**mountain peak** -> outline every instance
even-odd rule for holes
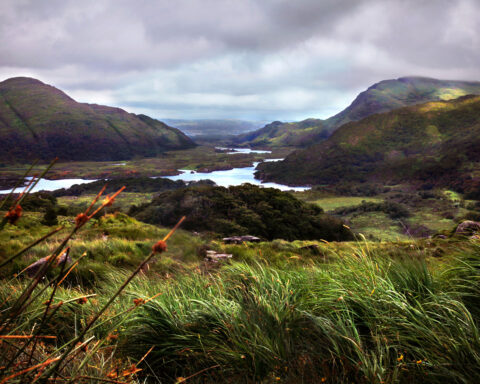
[[[372,85],[358,95],[348,107],[339,113],[325,120],[309,119],[294,123],[285,123],[275,122],[268,124],[262,129],[239,136],[234,142],[246,145],[281,146],[308,146],[325,139],[335,130],[345,124],[352,121],[359,121],[366,117],[374,114],[387,112],[399,108],[432,101],[451,100],[470,94],[480,94],[480,82],[474,82],[443,80],[418,76],[406,76],[401,78],[383,80]]]
[[[38,158],[48,160],[57,157],[63,160],[122,160],[138,156],[154,156],[167,150],[188,148],[196,145],[180,131],[157,120],[135,115],[118,108],[92,104],[78,103],[62,91],[33,78],[25,77],[18,77],[8,79],[0,83],[0,161],[20,160],[27,161]]]
[[[471,174],[471,169],[477,169],[480,164],[480,156],[478,150],[480,143],[480,96],[467,95],[451,100],[438,100],[404,107],[379,114],[373,114],[359,121],[352,121],[339,127],[328,139],[302,150],[298,150],[287,156],[284,161],[260,164],[258,168],[262,181],[273,181],[289,185],[324,184],[333,184],[346,181],[359,183],[369,181],[398,184],[405,182],[415,183],[422,180],[449,187],[467,185]],[[472,162],[478,163],[472,168]]]
[[[19,76],[21,77],[15,77],[9,78],[1,82],[0,81],[0,86],[4,84],[9,85],[45,85],[44,83],[37,79],[29,77],[25,77]]]

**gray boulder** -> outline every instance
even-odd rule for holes
[[[480,232],[480,222],[473,221],[467,220],[468,221],[464,221],[458,225],[455,231],[455,234],[460,235],[466,236],[470,236]]]

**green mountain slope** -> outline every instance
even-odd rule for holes
[[[339,127],[351,121],[358,121],[373,114],[385,112],[403,107],[431,101],[449,100],[469,94],[480,94],[480,82],[448,81],[418,77],[403,77],[395,80],[387,80],[377,83],[358,95],[349,107],[337,114],[325,120],[309,119],[296,123],[283,123],[277,122],[270,124],[259,130],[236,137],[234,142],[238,144],[256,146],[300,146],[304,147],[323,140]]]
[[[252,147],[260,147],[267,146],[271,147],[280,146],[289,146],[302,147],[307,146],[313,142],[317,142],[329,136],[324,121],[317,119],[307,119],[300,122],[285,123],[278,121],[272,122],[259,130],[234,137],[233,143],[237,145],[248,145]]]
[[[305,149],[296,151],[281,162],[259,164],[259,174],[262,179],[291,184],[333,184],[345,181],[361,182],[371,180],[378,180],[386,182],[412,181],[448,185],[460,189],[472,184],[480,174],[475,172],[480,158],[480,96],[465,96],[455,100],[434,102],[399,109],[385,113],[370,116],[358,122],[351,122],[342,126],[325,141]]]
[[[37,158],[49,160],[57,156],[62,160],[113,160],[128,159],[134,156],[154,156],[166,150],[188,148],[196,145],[180,131],[148,116],[128,113],[122,109],[92,104],[78,103],[60,90],[31,78],[17,77],[0,82],[0,161],[30,161]]]

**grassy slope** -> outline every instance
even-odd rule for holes
[[[34,79],[26,78],[13,78],[3,81],[0,86],[0,160],[10,162],[16,159],[26,160],[35,158],[50,159],[57,156],[64,160],[99,160],[128,159],[135,155],[152,156],[168,149],[179,149],[193,147],[193,142],[181,132],[147,116],[130,114],[121,109],[91,104],[78,103],[59,90]]]
[[[367,196],[352,196],[336,195],[322,187],[305,192],[295,193],[296,198],[316,204],[322,208],[328,213],[342,219],[351,227],[354,232],[364,234],[368,239],[386,241],[405,240],[414,238],[431,236],[435,234],[448,232],[459,222],[465,219],[470,219],[478,214],[475,201],[467,200],[460,194],[446,190],[414,191],[406,185],[397,185],[388,187],[382,187],[383,191],[378,191]],[[381,206],[386,203],[398,204],[406,212],[405,216],[397,217]],[[376,204],[377,206],[369,209],[369,204]]]
[[[480,97],[466,97],[446,102],[433,102],[401,109],[368,117],[359,122],[352,122],[341,127],[326,141],[301,151],[297,151],[288,156],[284,162],[261,164],[261,175],[263,179],[295,184],[316,184],[335,183],[343,180],[360,181],[375,178],[388,182],[416,178],[436,182],[450,182],[449,178],[455,177],[462,167],[480,160],[476,151],[480,124]]]
[[[148,373],[153,381],[172,382],[196,374],[190,382],[307,382],[411,383],[474,382],[480,380],[478,371],[480,348],[478,341],[480,313],[478,309],[480,248],[477,240],[427,240],[414,242],[374,243],[275,242],[249,245],[226,246],[199,238],[180,231],[170,240],[169,249],[145,276],[139,276],[113,304],[101,325],[92,334],[105,345],[84,370],[96,375],[103,370],[102,354],[108,354],[118,342],[116,358],[137,361],[153,346],[141,375]],[[88,255],[67,280],[56,299],[70,303],[61,307],[44,332],[68,339],[73,335],[77,324],[84,324],[125,279],[119,268],[131,269],[166,230],[142,224],[120,214],[90,225],[71,243],[74,258],[86,250]],[[8,249],[1,251],[11,253],[48,230],[29,214],[20,223],[20,229],[9,226],[0,234],[3,245],[7,239]],[[11,276],[29,262],[47,254],[54,242],[33,249],[18,264],[6,271],[8,279],[0,280],[0,301],[4,307],[25,281]],[[207,243],[212,248],[233,254],[233,260],[224,267],[206,270],[195,249]],[[37,307],[18,323],[17,333],[29,332],[42,312],[43,302],[48,299],[49,289],[37,301]],[[118,319],[113,316],[133,306],[133,299],[151,297],[160,293],[155,299]],[[83,305],[76,304],[75,298],[86,294],[97,294]],[[317,250],[301,249],[305,244],[317,244]],[[108,242],[100,239],[105,229],[110,233]],[[433,258],[439,248],[443,250],[442,259]],[[113,332],[115,339],[104,339]]]
[[[469,94],[480,94],[480,83],[476,82],[446,81],[426,78],[412,77],[405,77],[394,80],[385,80],[373,85],[365,91],[359,94],[349,107],[337,114],[325,120],[311,119],[293,123],[282,123],[278,122],[272,123],[257,131],[239,136],[235,139],[235,143],[256,146],[297,146],[304,147],[323,140],[332,132],[339,127],[351,121],[358,121],[373,114],[385,112],[403,107],[430,101],[448,100]]]
[[[237,145],[248,145],[252,147],[280,147],[284,146],[301,147],[307,146],[312,143],[326,138],[328,134],[324,129],[324,121],[317,119],[309,119],[299,122],[284,123],[277,121],[266,125],[261,129],[235,137],[232,141]]]

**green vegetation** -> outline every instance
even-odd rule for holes
[[[473,220],[477,221],[480,217],[480,207],[477,201],[465,199],[465,195],[441,189],[422,190],[417,191],[407,184],[401,185],[382,186],[375,183],[352,184],[348,183],[342,183],[334,186],[316,187],[308,191],[294,194],[298,199],[319,205],[327,213],[343,220],[354,232],[363,234],[371,240],[393,241],[397,239],[403,239],[424,237],[448,233],[455,225],[464,220]],[[399,216],[395,214],[396,206],[404,213]]]
[[[310,162],[330,177],[327,184],[302,193],[289,193],[248,185],[224,188],[203,183],[187,186],[181,182],[145,177],[182,168],[211,170],[259,161],[264,155],[226,155],[205,147],[165,153],[153,159],[134,159],[123,164],[99,163],[62,163],[54,176],[105,174],[112,178],[100,200],[95,196],[105,182],[101,181],[51,193],[28,194],[0,200],[0,325],[0,381],[4,383],[46,382],[71,383],[265,383],[477,383],[480,379],[480,230],[474,224],[461,235],[454,230],[463,219],[480,220],[477,140],[480,98],[470,98],[420,105],[343,126],[323,144],[332,157],[317,165],[318,146],[302,160],[302,167]],[[223,235],[260,235],[264,242],[229,245],[219,241]],[[205,259],[208,250],[232,256],[216,263]],[[462,92],[453,87],[434,97],[448,99]],[[167,234],[183,214],[188,217],[171,238]],[[11,177],[24,173],[25,165],[11,171]],[[282,149],[268,155],[274,158],[290,149]],[[126,184],[127,191],[113,197]],[[302,158],[301,151],[289,157]],[[294,172],[303,177],[303,167]]]
[[[386,112],[408,106],[432,101],[449,100],[470,94],[480,94],[480,82],[445,81],[427,78],[413,77],[404,77],[394,80],[385,80],[373,85],[358,95],[351,105],[339,113],[325,120],[309,119],[300,122],[288,123],[274,122],[257,131],[237,136],[232,141],[237,144],[256,146],[289,146],[306,147],[324,140],[339,127],[351,121],[359,121],[374,114]],[[439,139],[438,132],[435,126],[430,126],[427,131],[433,139]]]
[[[248,184],[240,186],[227,188],[206,186],[202,187],[194,187],[164,192],[155,197],[151,202],[131,209],[129,213],[138,219],[145,222],[170,226],[175,217],[187,216],[184,228],[197,231],[209,231],[225,235],[244,235],[248,234],[271,240],[278,238],[287,240],[304,239],[324,239],[330,241],[352,240],[352,234],[341,221],[323,213],[322,209],[315,205],[302,202],[289,194],[272,188],[263,188]]]
[[[474,176],[480,167],[480,158],[478,154],[480,119],[480,97],[466,96],[459,99],[443,102],[436,102],[398,109],[387,113],[374,115],[357,122],[353,122],[342,126],[326,141],[303,150],[294,152],[281,162],[259,164],[258,175],[265,180],[291,184],[335,184],[343,182],[358,183],[381,180],[388,184],[409,183],[416,188],[429,189],[433,187],[447,187],[461,193],[467,193],[469,199],[477,199],[479,178]],[[433,137],[425,133],[433,124],[441,135]]]
[[[480,246],[476,239],[425,240],[389,243],[356,242],[342,243],[276,241],[257,244],[226,245],[179,230],[168,242],[169,250],[156,259],[142,275],[136,277],[108,308],[98,324],[83,337],[90,346],[72,356],[61,375],[124,379],[130,378],[135,382],[182,382],[182,378],[191,377],[188,382],[327,382],[404,383],[477,382],[480,378],[477,368],[480,352],[479,336]],[[38,335],[55,335],[58,340],[39,343],[34,355],[40,361],[59,345],[72,339],[110,298],[149,251],[154,242],[165,235],[168,230],[141,223],[121,213],[90,221],[71,243],[73,261],[87,253],[57,291],[54,304],[63,303]],[[11,278],[31,262],[51,253],[64,235],[58,233],[45,243],[34,248],[2,272],[0,283],[0,301],[4,310],[29,281],[22,276]],[[41,214],[29,213],[15,227],[8,224],[0,234],[0,241],[8,246],[0,256],[1,261],[51,229],[41,224]],[[15,319],[15,335],[29,334],[40,322],[53,288],[40,284],[37,289],[39,296],[24,315]],[[217,267],[203,262],[200,250],[207,248],[234,254],[231,261]],[[121,377],[133,365],[141,371]],[[60,218],[60,222],[68,223],[68,218]]]
[[[25,161],[32,161],[38,158],[48,161],[57,156],[63,161],[74,160],[119,160],[130,159],[135,156],[155,156],[168,150],[190,148],[196,145],[191,140],[178,130],[148,116],[131,114],[120,109],[92,104],[78,103],[59,90],[34,79],[18,77],[6,80],[0,83],[0,160],[9,163],[20,160]]]
[[[367,197],[345,196],[330,196],[326,197],[323,197],[319,199],[311,201],[307,200],[319,206],[327,212],[340,208],[355,206],[359,205],[363,202],[372,203],[378,203],[382,201],[380,198],[372,197]]]
[[[324,121],[317,119],[308,119],[298,122],[284,123],[277,121],[271,123],[258,130],[240,135],[231,140],[236,145],[248,145],[252,147],[304,147],[309,145],[313,142],[317,142],[327,138],[329,133],[325,126]]]
[[[232,155],[217,151],[211,146],[197,146],[197,147],[184,150],[167,151],[156,157],[150,158],[138,158],[126,161],[114,162],[83,161],[79,162],[57,162],[55,166],[48,174],[48,178],[53,179],[75,178],[94,179],[110,179],[165,176],[179,174],[178,169],[186,169],[207,172],[252,166],[254,162],[258,162],[270,158],[285,158],[293,149],[277,148],[270,154],[246,153],[239,153]],[[8,165],[2,168],[0,162],[0,185],[3,185],[2,189],[12,188],[29,167],[28,163]]]
[[[125,186],[129,192],[138,193],[148,193],[161,192],[175,189],[184,188],[188,185],[180,180],[174,181],[163,178],[137,177],[123,177],[107,181],[101,180],[85,184],[74,185],[67,189],[60,189],[53,192],[51,194],[57,197],[64,196],[78,196],[88,194],[93,194],[105,185],[107,186],[105,192],[106,193],[112,193],[120,188],[120,187]],[[193,182],[190,184],[195,185],[210,185],[214,184],[213,182],[206,180],[205,181]]]
[[[77,267],[75,273],[68,278],[67,282],[84,286],[90,286],[106,279],[108,274],[112,271],[112,267],[119,272],[123,269],[133,268],[139,264],[157,240],[165,236],[169,230],[142,223],[121,213],[103,215],[90,221],[75,238],[75,245],[71,251],[70,255],[74,260],[86,252],[84,262]],[[18,226],[7,225],[0,235],[0,241],[3,245],[0,249],[0,262],[4,260],[7,256],[18,252],[36,239],[45,235],[54,228],[43,224],[43,215],[39,213],[27,213],[23,220],[19,221]],[[151,271],[164,273],[169,271],[185,269],[188,261],[198,261],[197,250],[205,241],[186,232],[180,231],[169,242],[169,254],[157,263],[151,263]],[[67,228],[50,237],[48,242],[41,244],[27,253],[24,258],[18,259],[7,267],[1,270],[3,276],[10,276],[14,273],[22,270],[34,261],[51,254],[68,232],[73,229],[74,224],[70,217],[60,216],[57,221]]]
[[[158,299],[142,308],[128,324],[126,330],[124,352],[139,358],[149,346],[156,346],[147,361],[159,376],[169,380],[181,376],[185,377],[210,367],[204,375],[206,381],[239,380],[245,377],[256,382],[300,381],[344,383],[349,382],[382,383],[405,382],[474,382],[478,380],[478,284],[478,251],[477,246],[440,267],[430,268],[424,260],[407,259],[390,259],[369,251],[359,244],[353,254],[339,262],[327,264],[316,263],[310,269],[298,268],[281,269],[256,265],[234,264],[209,278],[196,274],[183,276],[167,286],[162,282],[148,293],[165,292]],[[140,282],[137,289],[141,292],[147,287],[148,282]]]

